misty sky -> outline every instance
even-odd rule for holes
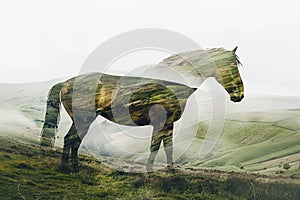
[[[238,54],[244,66],[241,71],[245,86],[246,94],[252,95],[261,94],[288,95],[300,95],[300,38],[300,22],[299,1],[294,0],[278,1],[267,0],[263,1],[255,0],[210,0],[178,1],[174,0],[166,1],[127,0],[123,1],[52,1],[12,1],[0,1],[0,83],[32,82],[49,80],[61,77],[68,77],[78,74],[80,68],[87,57],[96,47],[106,40],[115,35],[138,28],[158,28],[169,29],[183,34],[195,41],[204,48],[219,47],[231,49],[239,45]],[[153,53],[143,62],[157,63],[165,55]]]

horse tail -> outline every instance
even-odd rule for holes
[[[56,131],[58,126],[60,114],[60,102],[61,104],[60,97],[60,92],[62,87],[64,83],[57,83],[57,84],[53,86],[50,90],[48,94],[46,111],[44,123],[41,133],[41,140],[40,142],[41,146],[46,146],[50,147],[54,146]]]

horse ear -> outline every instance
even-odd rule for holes
[[[234,54],[237,50],[238,46],[237,46],[232,50],[233,52]]]

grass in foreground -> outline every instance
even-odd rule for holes
[[[288,184],[272,182],[266,183],[260,181],[256,181],[254,175],[250,175],[237,173],[225,173],[217,171],[190,169],[189,171],[185,169],[177,170],[175,175],[162,172],[156,172],[152,174],[130,174],[117,171],[109,168],[105,166],[99,161],[87,156],[80,156],[80,172],[76,174],[68,173],[62,173],[57,170],[60,161],[61,153],[56,150],[48,150],[41,156],[41,149],[37,145],[23,143],[4,137],[0,137],[0,199],[287,199],[291,200],[300,198],[300,185],[296,184]]]

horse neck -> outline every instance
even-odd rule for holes
[[[204,65],[195,67],[195,74],[199,77],[201,78],[197,78],[197,86],[195,87],[200,87],[201,84],[208,78],[215,78],[216,80],[220,79],[220,76],[217,72],[216,74],[217,69],[216,65]]]

